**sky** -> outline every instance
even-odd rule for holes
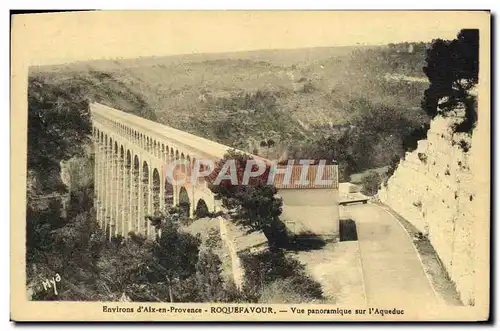
[[[486,12],[428,12],[335,11],[111,11],[15,15],[12,21],[12,49],[22,49],[30,65],[46,65],[98,59],[134,58],[144,56],[159,56],[180,54],[226,52],[265,49],[283,49],[326,46],[344,46],[360,44],[378,45],[404,41],[430,41],[436,38],[453,39],[460,29],[484,24]]]

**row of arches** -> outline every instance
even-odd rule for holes
[[[115,137],[97,129],[94,129],[94,139],[95,143],[105,147],[107,152],[108,151],[115,154],[115,156],[120,158],[120,162],[126,162],[127,167],[130,167],[132,155],[135,157],[139,158],[140,152],[133,152],[133,147],[128,144],[124,144],[122,139],[118,139]],[[185,156],[184,152],[180,152],[172,147],[169,155],[161,159],[160,169],[156,168],[156,171],[166,171],[166,165],[175,160],[182,160],[181,164],[175,167],[175,172],[178,174],[182,174],[186,175],[186,180],[189,180],[190,175],[196,161],[196,159],[187,154]],[[147,161],[144,161],[147,165]],[[199,167],[203,169],[203,166]]]
[[[156,234],[156,229],[145,219],[145,215],[158,215],[167,207],[178,205],[186,215],[204,217],[210,212],[204,199],[199,199],[192,210],[193,202],[185,187],[175,187],[167,180],[165,175],[159,167],[149,160],[141,160],[140,154],[133,151],[132,145],[128,147],[102,131],[94,129],[95,145],[95,182],[96,198],[98,205],[98,219],[101,227],[105,229],[109,236],[120,235],[125,237],[131,232],[140,233],[150,237]]]
[[[179,159],[186,160],[188,165],[193,166],[196,159],[191,156],[189,152],[180,151],[177,147],[156,139],[151,136],[136,130],[116,121],[112,121],[108,119],[104,119],[104,122],[111,126],[118,135],[125,138],[129,141],[143,149],[155,157],[165,161],[170,160],[177,160]],[[113,138],[104,131],[95,126],[93,128],[93,134],[94,140],[101,144],[112,143]]]

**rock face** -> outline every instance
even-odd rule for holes
[[[78,189],[89,185],[93,183],[94,179],[94,165],[92,155],[92,147],[88,146],[86,148],[86,154],[83,156],[76,156],[66,161],[61,161],[61,170],[60,175],[63,182],[68,188],[69,191],[77,190]]]
[[[388,205],[419,229],[423,234],[427,235],[439,256],[451,279],[455,284],[464,304],[474,305],[475,300],[476,244],[475,223],[479,217],[476,203],[479,181],[474,178],[476,168],[474,162],[489,162],[489,160],[478,159],[477,151],[481,148],[480,144],[475,144],[475,131],[472,136],[461,133],[453,133],[452,125],[460,120],[460,116],[456,114],[445,118],[438,115],[432,122],[426,140],[418,141],[418,149],[406,155],[386,184],[382,186],[378,194],[380,201]]]

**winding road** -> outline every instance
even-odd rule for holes
[[[342,209],[342,216],[355,220],[357,229],[362,273],[367,304],[371,306],[376,305],[389,305],[393,306],[398,304],[426,306],[437,305],[438,299],[425,273],[418,254],[413,246],[411,239],[397,219],[379,206],[372,204],[359,204],[357,205],[348,205]]]

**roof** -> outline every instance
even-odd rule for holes
[[[274,184],[277,189],[301,189],[324,188],[329,188],[338,189],[338,165],[310,165],[306,168],[304,165],[298,164],[291,166],[291,174],[287,177],[285,173],[276,173],[274,179]],[[286,166],[277,167],[279,172],[286,171],[287,167]],[[307,171],[305,181],[301,181],[302,173]]]

